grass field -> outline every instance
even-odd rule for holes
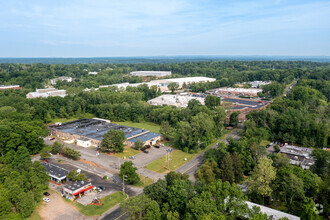
[[[74,203],[74,204],[78,209],[81,213],[87,216],[98,216],[102,214],[109,209],[119,203],[125,200],[126,196],[121,192],[116,192],[112,194],[111,195],[111,200],[109,195],[105,197],[101,198],[101,203],[103,204],[99,206],[95,205],[89,205],[85,206],[79,203],[75,202]]]
[[[127,126],[144,129],[149,130],[152,132],[159,133],[160,131],[160,125],[155,124],[150,122],[137,122],[139,123],[135,122],[128,121],[124,122],[111,122],[113,123],[122,125]]]
[[[124,148],[124,151],[120,153],[115,153],[110,155],[113,156],[123,159],[124,159],[125,156],[127,160],[130,156],[133,156],[141,152],[141,151],[136,150],[131,147],[127,147],[129,148]]]
[[[59,122],[64,123],[66,122],[75,120],[83,118],[92,118],[96,117],[94,115],[89,113],[84,113],[86,114],[82,114],[78,117],[62,118],[56,118],[52,119],[51,123],[54,123]]]
[[[167,156],[165,156],[154,161],[146,165],[145,168],[146,168],[152,171],[160,173],[166,173],[170,171],[172,171],[180,167],[201,153],[209,149],[220,140],[224,138],[226,138],[224,137],[235,130],[225,130],[223,135],[218,139],[215,140],[210,144],[203,150],[193,154],[186,153],[182,151],[177,149],[173,151],[170,155],[170,161],[168,162],[167,160]],[[169,168],[168,170],[168,165],[169,163]]]
[[[136,184],[133,185],[140,188],[144,188],[144,187],[149,185],[153,183],[154,181],[150,178],[143,176],[139,174],[140,180],[140,182]]]

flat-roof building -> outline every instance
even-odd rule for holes
[[[265,214],[273,220],[278,220],[282,218],[286,218],[290,220],[300,220],[300,217],[296,216],[283,212],[264,206],[257,204],[252,202],[246,201],[247,206],[248,204],[249,209],[251,209],[255,206],[259,208],[260,208],[260,212]]]
[[[95,71],[93,72],[88,72],[89,75],[97,75],[99,73]]]
[[[26,98],[47,98],[53,96],[65,97],[67,94],[66,95],[66,90],[59,90],[55,88],[50,88],[46,89],[36,89],[36,92],[31,92],[26,95]]]
[[[50,80],[52,85],[54,85],[58,82],[56,81],[63,81],[72,82],[73,78],[72,80],[72,77],[60,76],[62,77],[55,78]]]
[[[145,129],[136,128],[127,126],[120,125],[108,122],[106,120],[94,118],[95,119],[81,119],[64,123],[58,126],[54,125],[49,127],[52,134],[56,135],[61,138],[67,140],[77,140],[81,146],[85,147],[94,146],[98,146],[103,139],[103,135],[107,133],[110,130],[122,130],[125,134],[126,140],[126,144],[133,144],[139,139],[147,144],[154,140],[159,140],[161,137],[161,135],[156,133],[151,132]]]
[[[161,90],[162,91],[169,91],[168,87],[167,86],[171,83],[177,83],[181,88],[185,83],[188,87],[189,84],[196,83],[214,82],[217,79],[206,77],[187,77],[185,78],[175,78],[167,79],[153,80],[149,82],[137,83],[132,83],[132,84],[127,82],[123,83],[108,85],[103,85],[98,87],[100,88],[104,88],[114,86],[118,87],[120,89],[125,89],[129,86],[134,87],[145,84],[150,88],[153,86],[155,86]]]
[[[129,73],[131,74],[129,75],[134,76],[154,76],[158,78],[160,77],[171,76],[171,71],[134,71]]]
[[[259,92],[260,94],[262,91],[262,89],[251,88],[247,89],[241,88],[227,88],[223,87],[225,88],[221,88],[213,89],[206,92],[211,94],[219,96],[221,95],[232,96],[230,95],[237,96],[257,96]]]
[[[193,93],[183,93],[181,94],[176,95],[172,95],[166,94],[167,95],[162,95],[153,99],[149,100],[148,103],[152,105],[161,105],[159,106],[165,105],[169,105],[173,106],[182,107],[184,108],[188,106],[189,101],[194,99],[199,101],[203,106],[204,104],[205,99],[206,95],[205,94]]]
[[[56,183],[61,183],[66,181],[66,175],[70,172],[67,170],[50,163],[44,162],[42,162],[42,163],[46,170],[46,172],[49,176],[51,181],[55,182]]]
[[[73,200],[79,198],[88,193],[92,191],[93,187],[94,187],[91,182],[85,181],[73,181],[75,182],[68,183],[63,186],[62,192],[65,197],[71,200]]]
[[[312,156],[311,156],[313,149],[314,148],[310,148],[300,147],[286,144],[280,149],[280,153],[283,153],[287,155],[290,160],[290,164],[301,166],[304,169],[309,169],[311,165],[313,165],[315,162]]]
[[[18,85],[0,85],[0,90],[15,89],[13,90],[17,89],[21,89],[23,88]]]

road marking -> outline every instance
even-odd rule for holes
[[[127,213],[126,211],[125,213],[124,213],[115,219],[116,220],[117,220]]]
[[[193,165],[188,169],[184,172],[183,173],[183,174],[187,172],[199,163],[201,162],[199,161]]]

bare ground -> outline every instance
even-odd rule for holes
[[[67,202],[65,202],[63,198],[58,194],[54,192],[52,192],[52,193],[49,197],[51,201],[48,203],[42,202],[46,204],[41,206],[40,205],[39,213],[40,217],[44,220],[94,220],[98,218],[96,217],[87,217],[82,214],[71,204]]]

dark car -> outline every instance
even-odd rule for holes
[[[147,154],[150,152],[147,150],[142,151]]]
[[[105,186],[99,186],[100,189],[104,191],[106,188]]]
[[[43,195],[47,196],[51,196],[50,195],[48,192],[44,192]]]
[[[158,145],[153,146],[156,148],[160,148],[160,146]]]
[[[49,139],[51,140],[51,141],[55,139],[54,137]]]

